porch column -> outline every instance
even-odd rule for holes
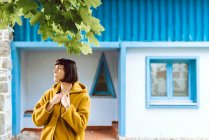
[[[13,38],[12,33],[9,32],[8,29],[3,29],[5,30],[0,30],[0,139],[5,140],[10,140],[12,137],[12,115],[11,92],[11,58],[10,43],[12,39]]]

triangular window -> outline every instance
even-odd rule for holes
[[[91,93],[90,95],[93,96],[107,96],[116,97],[114,88],[110,74],[108,66],[105,58],[104,53],[103,53],[100,59],[99,63],[95,77],[94,84],[93,82]]]

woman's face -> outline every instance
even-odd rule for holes
[[[53,72],[54,74],[54,82],[58,83],[58,82],[64,78],[64,66],[62,65],[55,65]]]

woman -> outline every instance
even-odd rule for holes
[[[85,140],[85,128],[86,128],[89,116],[90,104],[90,98],[87,92],[86,86],[78,82],[77,70],[76,63],[71,60],[62,58],[57,60],[55,64],[54,73],[54,80],[56,83],[51,89],[47,90],[35,106],[34,111],[32,115],[33,121],[37,127],[44,126],[42,132],[41,136],[41,140]]]

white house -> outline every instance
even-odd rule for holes
[[[79,81],[87,85],[92,102],[89,126],[112,126],[112,123],[118,122],[118,135],[120,139],[139,138],[145,139],[162,138],[172,139],[187,138],[195,139],[202,138],[209,139],[209,71],[209,2],[206,0],[184,0],[180,1],[174,0],[163,0],[159,1],[155,0],[119,0],[121,1],[102,0],[103,5],[94,11],[94,15],[100,19],[101,23],[106,29],[100,38],[100,48],[93,47],[93,55],[70,56],[66,54],[64,47],[57,47],[57,44],[50,41],[50,40],[43,42],[38,34],[36,34],[38,25],[28,28],[29,23],[24,19],[24,25],[20,27],[15,25],[14,39],[11,44],[11,52],[13,68],[12,73],[11,95],[12,99],[12,129],[13,135],[18,135],[23,128],[35,128],[30,113],[36,103],[45,90],[49,89],[53,84],[53,79],[52,72],[54,65],[56,59],[62,57],[72,59],[77,62],[79,74]]]

